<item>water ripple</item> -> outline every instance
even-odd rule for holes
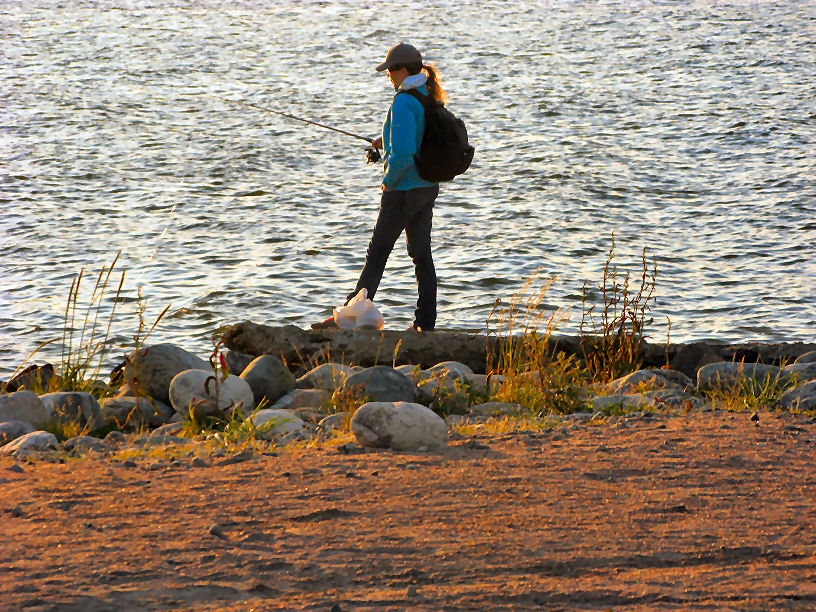
[[[114,1],[33,2],[3,4],[0,77],[6,85],[0,134],[0,374],[12,369],[37,343],[58,335],[68,287],[80,267],[97,270],[121,250],[128,298],[113,331],[123,344],[132,336],[138,287],[154,313],[170,302],[174,313],[155,335],[204,353],[216,325],[244,319],[303,325],[326,316],[356,282],[377,210],[378,170],[363,163],[363,143],[223,101],[244,100],[374,136],[392,93],[373,69],[413,15],[409,7],[340,2],[168,2],[153,0],[133,6]],[[598,280],[614,233],[619,270],[638,276],[643,246],[659,265],[654,337],[664,336],[669,316],[673,339],[815,340],[816,166],[812,93],[816,7],[811,3],[617,3],[539,1],[522,6],[493,0],[468,1],[432,0],[423,12],[423,32],[413,39],[442,70],[454,110],[466,120],[478,153],[468,174],[444,188],[435,209],[434,246],[440,282],[440,327],[481,330],[496,297],[508,297],[535,269],[560,276],[547,297],[552,306],[576,306],[585,279]],[[401,242],[396,246],[378,295],[389,327],[408,326],[416,293],[412,267]]]

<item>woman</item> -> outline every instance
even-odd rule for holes
[[[376,67],[377,72],[387,71],[396,93],[384,122],[382,136],[376,139],[372,146],[383,151],[384,172],[382,182],[382,193],[379,213],[367,251],[365,263],[355,289],[347,299],[354,297],[362,288],[366,288],[368,297],[374,298],[388,258],[400,234],[405,229],[408,253],[413,260],[418,288],[418,298],[412,328],[419,331],[431,331],[435,328],[437,283],[430,242],[434,203],[439,191],[439,184],[422,180],[414,163],[414,155],[419,151],[424,127],[424,110],[421,102],[411,95],[400,95],[400,93],[414,88],[420,93],[445,103],[447,97],[442,88],[436,69],[423,64],[420,52],[410,44],[402,43],[390,49],[384,62]]]

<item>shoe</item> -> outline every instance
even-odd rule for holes
[[[406,331],[427,332],[431,332],[434,330],[426,330],[421,327],[416,325],[417,324],[414,324],[409,327]]]
[[[319,323],[315,323],[310,326],[312,330],[338,329],[339,327],[332,316],[323,321]]]

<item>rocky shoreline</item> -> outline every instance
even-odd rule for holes
[[[189,424],[213,417],[230,420],[248,436],[273,448],[299,441],[324,440],[345,430],[349,435],[348,447],[430,451],[444,447],[458,429],[496,419],[522,419],[539,428],[613,421],[623,414],[645,415],[715,409],[709,397],[748,383],[753,386],[784,385],[787,390],[770,405],[756,407],[808,414],[816,409],[816,343],[699,343],[684,345],[643,344],[643,369],[603,385],[582,390],[582,409],[574,413],[531,419],[528,406],[492,398],[504,382],[501,375],[485,372],[488,353],[499,350],[500,339],[477,334],[339,330],[306,331],[293,326],[274,327],[245,322],[224,328],[222,341],[227,351],[216,350],[209,361],[167,343],[134,350],[107,381],[93,381],[89,391],[55,390],[41,394],[55,375],[53,366],[33,366],[0,387],[0,453],[24,458],[57,452],[103,452],[161,444],[186,444],[192,441]],[[580,356],[580,337],[551,337],[551,348]],[[40,428],[47,423],[74,427],[79,434],[63,440]],[[517,378],[535,385],[538,372],[522,372]],[[212,433],[192,436],[198,442],[212,441]],[[104,441],[90,434],[107,430]]]

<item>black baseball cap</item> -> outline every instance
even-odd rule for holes
[[[422,57],[419,51],[413,46],[407,43],[401,43],[389,49],[385,61],[376,67],[376,70],[381,72],[394,66],[422,62]]]

